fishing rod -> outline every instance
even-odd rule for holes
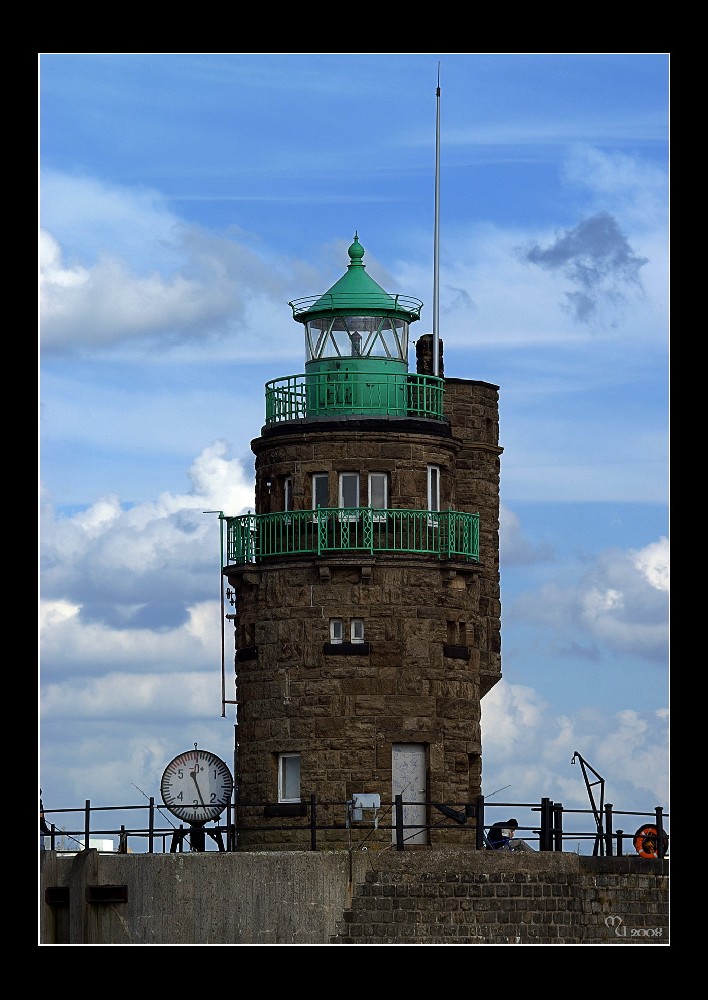
[[[169,816],[166,816],[163,812],[161,806],[156,806],[156,808],[161,817],[165,820],[176,830],[177,828]],[[149,801],[151,801],[151,797],[149,796],[133,782],[130,783]]]
[[[492,797],[494,795],[501,791],[502,791],[511,787],[511,783],[507,785],[502,787],[498,789],[491,793],[487,796],[485,796],[485,800]]]

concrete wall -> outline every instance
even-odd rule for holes
[[[117,855],[88,850],[69,858],[47,851],[41,857],[40,944],[219,945],[440,944],[668,944],[668,862],[628,857],[602,859],[563,853],[506,854],[448,848],[430,851],[251,852]]]

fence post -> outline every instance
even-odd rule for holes
[[[148,841],[148,853],[154,853],[154,824],[155,802],[154,797],[149,797],[149,818]]]
[[[623,830],[618,829],[616,833],[617,845],[617,855],[618,857],[623,855]]]
[[[226,816],[227,836],[227,852],[235,852],[235,829],[234,825],[235,819],[235,811],[230,801],[227,804]]]
[[[311,851],[316,851],[316,830],[317,826],[316,819],[316,794],[311,794],[310,811],[311,846]]]
[[[539,848],[540,851],[548,851],[552,850],[551,830],[552,828],[552,801],[548,798],[542,798],[540,807],[541,831],[540,829]]]
[[[85,813],[84,836],[84,849],[88,849],[90,845],[90,800],[85,800]]]
[[[663,808],[658,805],[655,809],[657,836],[657,857],[661,860],[665,854],[664,843],[663,812]]]
[[[404,851],[403,820],[403,815],[402,794],[395,795],[395,818],[396,840],[396,851]]]
[[[610,802],[605,805],[605,835],[606,855],[610,858],[613,854],[612,814],[613,806]]]
[[[563,852],[563,808],[562,803],[554,803],[553,806],[553,850],[559,852]]]
[[[485,844],[484,821],[485,823],[484,806],[484,796],[480,794],[476,798],[476,850],[484,849]]]

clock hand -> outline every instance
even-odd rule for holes
[[[198,784],[196,773],[196,768],[195,771],[191,771],[190,774],[194,781],[199,797],[202,807],[206,808],[206,807],[200,788]]]

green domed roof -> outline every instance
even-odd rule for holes
[[[350,262],[344,275],[326,292],[319,296],[299,299],[289,303],[293,310],[293,317],[300,322],[306,322],[313,313],[346,314],[372,314],[377,315],[396,314],[410,322],[419,319],[422,302],[409,296],[391,295],[367,274],[363,261],[364,249],[358,240],[358,233],[348,250]]]

